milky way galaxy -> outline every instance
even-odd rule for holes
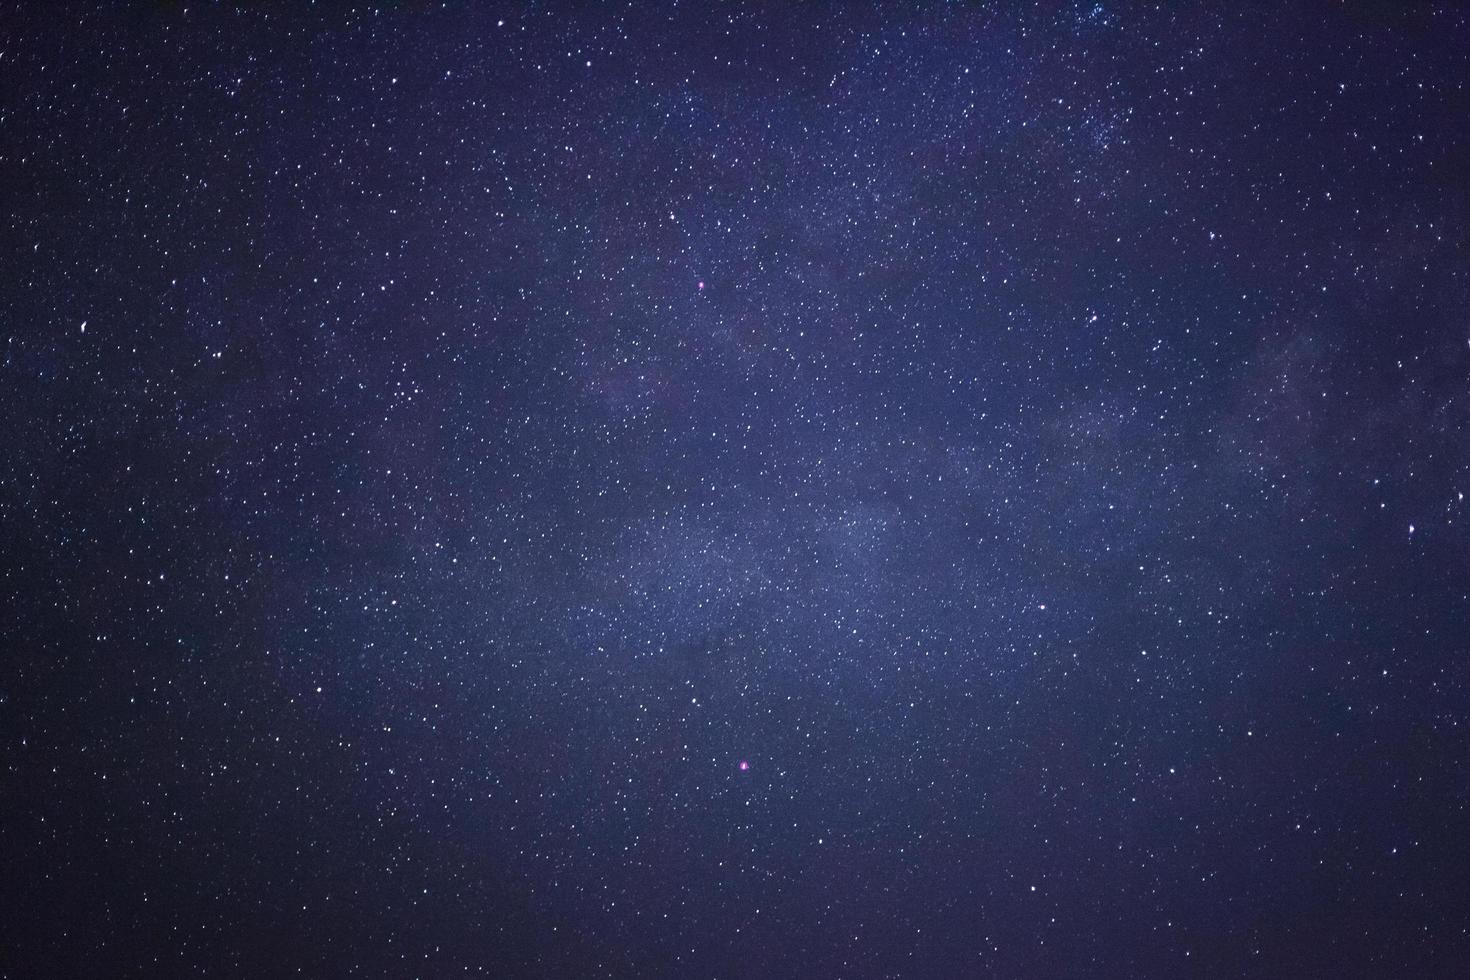
[[[0,20],[0,647],[0,977],[1455,977],[1470,963],[1470,513],[1470,9],[1455,3],[1138,4],[10,3]]]

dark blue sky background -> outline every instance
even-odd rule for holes
[[[7,3],[0,32],[0,754],[0,976],[1458,977],[1470,955],[1467,717],[1470,706],[1470,240],[1470,16],[1460,4],[1071,4],[224,5]]]

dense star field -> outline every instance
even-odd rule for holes
[[[0,977],[1453,977],[1470,963],[1470,215],[1470,7],[1455,3],[1144,4],[203,4],[5,4],[0,38]]]

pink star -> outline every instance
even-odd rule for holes
[[[739,771],[745,772],[750,769],[750,763],[746,760],[740,760],[738,764]]]
[[[705,287],[705,282],[700,280],[697,284],[698,290],[702,291]]]

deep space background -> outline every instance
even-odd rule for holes
[[[1465,977],[1470,949],[1470,143],[1470,6],[1463,4],[193,4],[4,4],[0,30],[0,976],[710,977]]]

